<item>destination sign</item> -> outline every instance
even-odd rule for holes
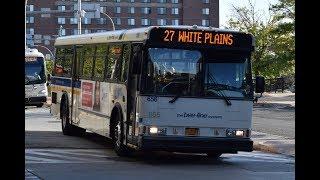
[[[32,62],[37,61],[37,57],[25,57],[25,62]]]
[[[182,45],[201,47],[203,46],[217,48],[221,47],[225,48],[229,47],[230,48],[235,48],[251,50],[252,48],[252,36],[249,34],[237,32],[215,31],[208,30],[190,29],[159,28],[155,28],[151,30],[150,37],[150,43],[152,44],[174,46],[184,46]]]

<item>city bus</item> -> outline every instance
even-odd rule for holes
[[[55,64],[51,80],[52,98],[51,113],[61,119],[62,131],[64,135],[81,135],[87,130],[112,139],[115,152],[120,156],[125,156],[134,151],[162,151],[196,153],[206,154],[211,157],[218,157],[223,153],[236,153],[240,151],[253,151],[253,143],[251,137],[254,91],[250,56],[254,49],[254,40],[252,35],[245,33],[209,27],[191,26],[151,26],[148,27],[97,33],[67,36],[57,38],[55,42],[56,54]],[[257,76],[256,93],[262,93],[264,85]]]
[[[33,106],[42,107],[43,105],[47,100],[48,93],[46,77],[46,67],[44,55],[37,50],[38,49],[32,49],[28,48],[26,49],[25,50],[25,105],[28,106]]]

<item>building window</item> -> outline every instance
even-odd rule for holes
[[[203,19],[202,22],[202,26],[209,26],[209,20],[207,20]]]
[[[70,24],[77,24],[78,23],[78,19],[76,18],[70,18]]]
[[[128,12],[128,13],[133,14],[135,13],[135,8],[133,7],[129,7]]]
[[[105,6],[100,6],[100,12],[107,12],[107,7]]]
[[[121,7],[115,7],[115,13],[121,13]]]
[[[26,23],[34,23],[34,17],[26,17]]]
[[[172,0],[170,1],[174,4],[178,4],[180,2],[177,0]]]
[[[26,31],[27,34],[34,35],[34,28],[27,28]]]
[[[91,18],[83,18],[81,19],[83,24],[91,24]]]
[[[209,8],[203,8],[202,10],[202,14],[207,15],[209,15]]]
[[[144,7],[141,9],[143,14],[151,14],[151,8],[149,7]]]
[[[65,29],[61,28],[63,29],[58,29],[58,34],[61,36],[65,36],[66,34],[66,29]]]
[[[150,3],[152,1],[150,0],[141,0],[142,3]]]
[[[158,19],[157,21],[157,25],[166,25],[166,19]]]
[[[116,25],[121,25],[121,19],[119,18],[114,18],[113,20]]]
[[[201,0],[204,2],[202,3],[209,4],[209,0]]]
[[[157,9],[157,13],[160,14],[166,14],[166,8],[164,7],[160,7],[158,8]]]
[[[176,25],[175,26],[179,25],[179,20],[177,19],[173,19],[172,21],[172,25]]]
[[[84,31],[82,33],[86,34],[91,33],[91,30],[90,29],[81,30]]]
[[[114,2],[120,3],[122,1],[120,0],[114,0]]]
[[[99,29],[95,32],[99,32],[97,33],[102,32],[106,32],[106,30],[100,29]]]
[[[97,18],[97,24],[106,24],[106,18]]]
[[[67,6],[64,5],[59,5],[58,8],[59,11],[65,11],[65,7]]]
[[[129,18],[128,21],[128,25],[135,25],[135,19],[131,18]]]
[[[131,3],[135,2],[135,0],[128,0],[128,2],[132,2]]]
[[[168,1],[166,0],[157,0],[158,3],[166,3]]]
[[[27,5],[26,10],[27,11],[34,11],[34,5]]]
[[[151,23],[150,19],[146,19],[145,18],[141,19],[141,25],[147,26],[151,24]]]
[[[65,24],[65,18],[58,18],[58,24]]]
[[[77,35],[78,33],[78,29],[73,29],[73,35]]]
[[[177,8],[172,8],[172,14],[178,15],[179,13],[179,9]]]

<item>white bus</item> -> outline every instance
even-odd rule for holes
[[[42,107],[43,105],[47,100],[48,93],[46,77],[46,67],[44,55],[37,50],[38,49],[33,49],[27,48],[25,51],[25,105],[28,106],[33,106]]]
[[[212,28],[192,26],[151,26],[149,27],[61,37],[57,38],[55,42],[56,53],[55,66],[51,80],[52,98],[51,112],[62,120],[62,130],[64,135],[80,135],[87,130],[113,139],[115,152],[120,156],[126,155],[135,150],[207,153],[210,157],[218,157],[223,153],[236,153],[240,151],[252,151],[253,143],[250,137],[252,125],[252,114],[254,90],[252,79],[250,57],[254,47],[253,37],[249,34]],[[256,92],[262,94],[264,87],[260,77],[256,85]]]

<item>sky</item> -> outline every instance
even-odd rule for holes
[[[225,23],[231,18],[232,6],[232,5],[239,6],[243,6],[248,4],[248,0],[219,0],[219,11],[220,9],[219,16],[219,20],[220,24],[219,27],[224,28],[222,27],[227,24]],[[252,0],[253,3],[255,3],[257,9],[260,11],[260,10],[265,13],[268,13],[268,5],[269,3],[274,4],[278,2],[278,0]]]

